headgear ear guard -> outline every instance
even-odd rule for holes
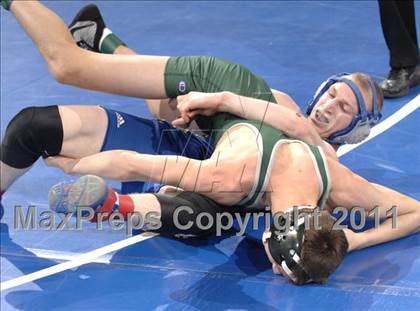
[[[379,111],[378,102],[378,95],[376,91],[375,85],[371,78],[368,79],[371,90],[373,102],[372,105],[372,112],[366,112],[366,104],[358,86],[351,80],[344,77],[350,73],[340,73],[329,78],[320,85],[312,99],[309,103],[307,109],[307,115],[309,116],[317,102],[318,102],[320,98],[334,83],[343,82],[347,84],[352,90],[357,99],[358,113],[353,119],[349,126],[330,135],[327,139],[328,142],[332,144],[342,145],[347,143],[352,144],[360,142],[369,135],[371,127],[378,123],[382,116]]]
[[[275,262],[281,266],[290,279],[296,282],[296,277],[293,271],[295,271],[298,265],[303,270],[307,277],[307,283],[312,281],[302,266],[300,256],[304,240],[305,222],[305,217],[298,214],[297,219],[294,219],[297,217],[291,217],[291,211],[285,213],[285,216],[281,215],[278,220],[280,225],[289,224],[289,226],[281,228],[283,230],[278,230],[274,223],[270,226],[270,229],[263,233],[263,243],[267,243],[271,255]],[[311,206],[299,206],[297,211],[304,209],[315,209]],[[289,216],[289,220],[285,218]]]

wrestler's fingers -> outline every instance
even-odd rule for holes
[[[195,109],[187,114],[190,116],[188,117],[192,118],[196,116],[196,115],[211,116],[215,114],[217,112],[211,109],[205,108],[201,108],[203,109]]]
[[[72,171],[72,170],[75,165],[79,160],[78,159],[70,158],[62,156],[55,156],[53,157],[49,157],[45,159],[44,160],[47,166],[60,168],[61,169],[65,172],[71,175]]]
[[[185,107],[184,102],[180,101],[178,101],[177,106],[177,108],[181,114],[185,111]]]
[[[178,97],[180,99],[177,106],[178,110],[183,111],[189,111],[201,108],[211,108],[211,104],[209,101],[209,97],[207,96],[203,96],[202,94],[198,93],[191,92],[191,93],[187,95],[183,95]]]
[[[177,108],[181,114],[182,115],[187,113],[191,110],[190,106],[190,102],[189,100],[185,100],[177,103]]]
[[[190,118],[190,113],[192,112],[186,109],[184,108],[186,107],[181,107],[183,108],[179,109],[181,119],[182,117],[186,123],[189,123],[191,121]]]
[[[178,118],[172,121],[172,125],[177,127],[186,125],[189,123],[185,122],[185,120],[181,117]]]
[[[211,105],[206,98],[200,97],[196,98],[192,98],[184,102],[183,105],[184,109],[192,110],[201,109],[211,108]]]
[[[185,94],[187,95],[181,95],[177,96],[176,101],[177,99],[177,106],[179,106],[188,101],[191,96],[190,94]]]
[[[181,102],[185,100],[185,98],[186,98],[190,95],[186,94],[185,95],[181,95],[177,96],[177,98],[178,102],[182,101]]]

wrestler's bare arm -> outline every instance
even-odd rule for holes
[[[367,212],[378,206],[380,217],[384,220],[387,216],[387,212],[396,205],[397,223],[394,229],[392,225],[392,219],[388,218],[378,227],[359,233],[346,232],[350,244],[349,251],[359,249],[401,238],[413,233],[420,232],[420,202],[403,194],[383,186],[369,182],[351,171],[339,163],[334,161],[329,161],[330,173],[332,177],[332,188],[328,204],[330,207],[343,206],[349,209],[356,206],[362,207]]]
[[[197,92],[191,92],[186,95],[178,96],[178,108],[181,114],[182,119],[187,123],[196,115],[200,114],[210,116],[220,112],[227,112],[245,119],[257,120],[263,122],[286,132],[289,136],[303,139],[307,142],[313,144],[321,142],[322,140],[317,133],[301,114],[282,105],[278,105],[264,100],[243,96],[230,92],[207,93]]]
[[[299,107],[296,103],[289,95],[285,93],[275,89],[271,89],[271,91],[275,98],[277,103],[292,110],[296,112],[300,112],[301,111]]]
[[[264,102],[257,99],[244,97],[231,93],[225,92],[225,101],[234,111],[227,111],[245,118],[260,121],[285,132],[288,136],[302,140],[310,144],[322,147],[325,153],[338,161],[335,149],[330,144],[323,140],[315,129],[308,121],[301,112],[299,107],[291,97],[285,93],[271,89],[272,92],[276,99],[277,104],[265,102],[264,109],[260,109],[258,105]]]
[[[121,150],[112,150],[98,153],[78,159],[69,158],[60,156],[50,157],[45,160],[47,165],[61,168],[65,173],[77,175],[93,174],[104,178],[121,181],[147,181],[170,185],[182,188],[189,191],[196,191],[195,186],[198,176],[205,173],[201,166],[202,161],[187,158],[180,156],[172,156],[141,154],[133,151]]]
[[[227,112],[245,119],[255,120],[265,123],[286,133],[288,136],[299,139],[311,144],[321,146],[328,155],[335,156],[335,150],[321,138],[315,129],[305,117],[301,113],[287,107],[287,105],[280,105],[259,99],[241,96],[231,92],[208,93],[196,92],[192,92],[186,95],[178,96],[178,109],[181,115],[173,124],[177,126],[187,124],[198,114],[209,116],[213,115],[219,112]]]
[[[187,191],[199,192],[222,204],[231,205],[237,203],[247,194],[253,186],[258,155],[258,146],[252,143],[255,139],[255,133],[250,129],[238,126],[227,131],[219,141],[216,149],[213,153],[211,158],[202,161],[179,156],[149,155],[123,150],[114,150],[99,153],[78,159],[74,159],[61,156],[46,158],[47,165],[58,167],[70,174],[82,175],[87,174],[94,174],[105,178],[123,181],[149,181],[179,187]]]

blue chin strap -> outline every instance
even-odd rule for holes
[[[309,116],[319,99],[334,83],[341,82],[346,83],[351,88],[357,99],[358,113],[353,119],[349,126],[330,135],[327,139],[329,143],[338,145],[359,143],[369,135],[371,127],[372,127],[378,123],[382,116],[378,108],[378,97],[374,83],[371,78],[368,80],[370,85],[373,99],[372,112],[367,112],[365,102],[358,86],[351,80],[344,77],[350,74],[348,73],[340,73],[329,78],[321,84],[311,101],[309,102],[306,114]]]

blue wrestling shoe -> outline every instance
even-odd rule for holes
[[[55,185],[50,189],[48,196],[49,208],[58,213],[71,213],[76,212],[78,207],[90,207],[95,209],[105,201],[108,195],[108,188],[104,180],[98,176],[90,175],[86,175],[81,177],[74,182],[62,182]]]

